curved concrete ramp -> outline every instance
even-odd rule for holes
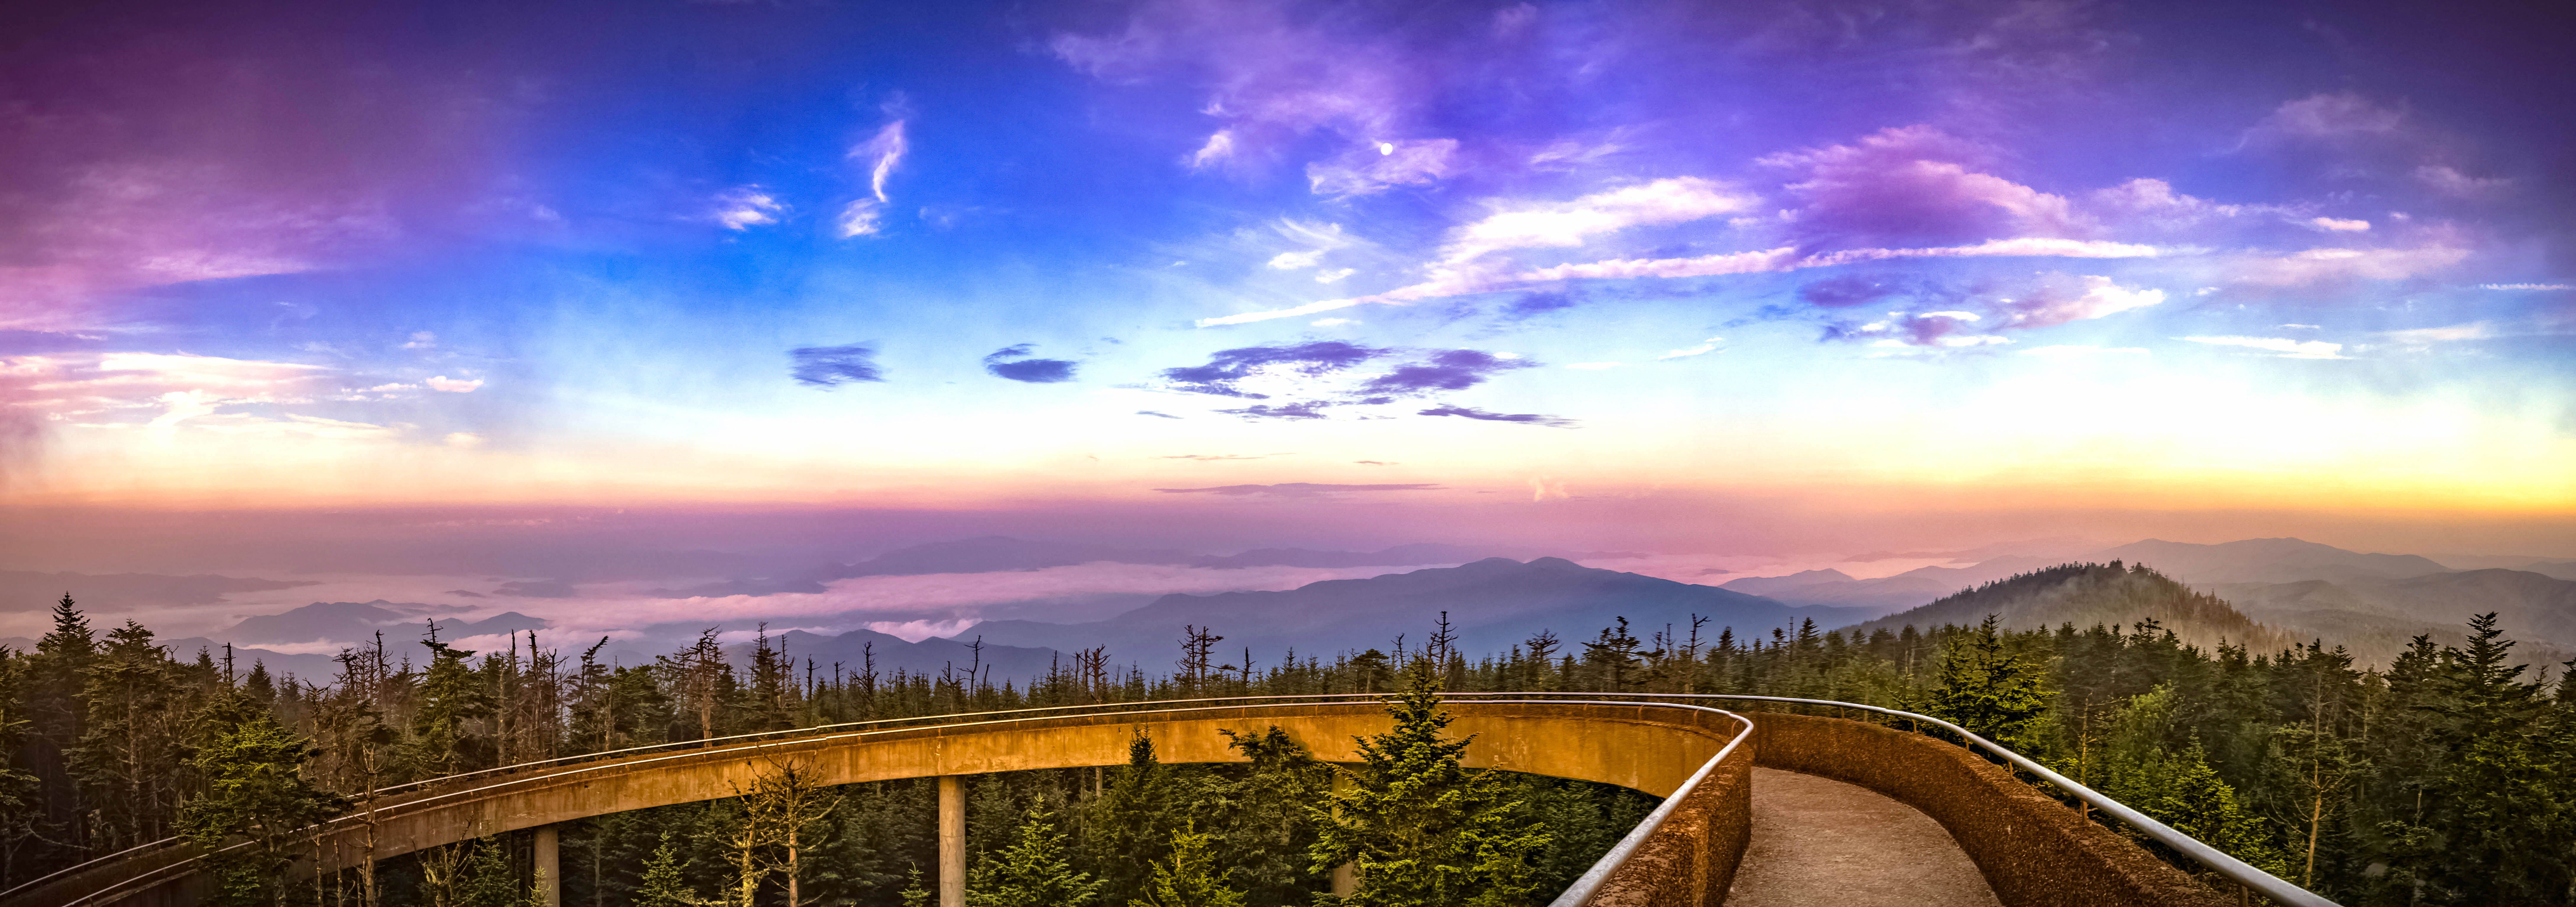
[[[1756,768],[1752,793],[1752,839],[1725,902],[1726,907],[1915,907],[2002,907],[1999,900],[1963,847],[1939,823],[1913,807],[1858,785],[1779,769]]]

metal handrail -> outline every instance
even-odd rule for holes
[[[736,739],[764,749],[754,738],[789,737],[771,742],[783,745],[876,735],[924,727],[962,728],[1042,720],[1046,716],[1027,715],[1023,717],[970,721],[937,720],[1048,711],[1089,710],[1098,714],[1167,714],[1226,710],[1232,706],[1199,705],[1186,708],[1137,708],[1144,706],[1252,700],[1338,700],[1314,705],[1383,705],[1393,694],[1280,694],[1272,695],[1141,701],[992,711],[849,723],[684,742],[690,751],[670,753],[646,762],[712,753],[709,743]],[[1589,704],[1631,706],[1646,705],[1725,714],[1746,725],[1733,740],[1632,831],[1629,837],[1642,840],[1643,834],[1660,827],[1672,804],[1690,790],[1751,732],[1752,723],[1728,711],[1693,704],[1627,700],[1588,700],[1556,698],[1567,694],[1492,693],[1442,693],[1442,699],[1497,704]],[[241,842],[181,860],[109,884],[65,903],[64,907],[78,907],[186,872],[208,856],[252,847],[252,842]],[[500,772],[516,772],[568,761],[586,761],[618,753],[642,755],[644,751],[673,748],[676,744],[657,745],[525,763],[400,785],[380,790],[394,790]],[[89,861],[0,892],[0,903],[86,868],[149,850],[181,846],[181,839],[169,838]],[[440,792],[394,805],[394,809],[410,809],[434,802],[466,797],[533,779],[515,778],[503,783]],[[887,728],[815,735],[818,731],[862,725],[930,721],[918,727]],[[358,813],[335,817],[297,835],[311,834],[316,840],[332,826],[359,821]],[[1635,846],[1625,837],[1604,860],[1616,855],[1623,864]],[[546,776],[554,778],[613,766],[595,765]],[[1543,695],[1548,699],[1492,698]],[[613,767],[623,769],[639,763],[627,762]]]
[[[2341,907],[2336,902],[2265,872],[2013,751],[1953,723],[1931,716],[1863,704],[1827,700],[1731,694],[1670,694],[1640,693],[1611,695],[1659,698],[1704,699],[1771,702],[1838,707],[1872,712],[1937,726],[1960,736],[1971,745],[1994,754],[2123,822],[2147,837],[2276,902],[2291,907]],[[1575,694],[1524,694],[1529,695],[1571,695]]]
[[[1581,907],[1593,898],[1605,882],[1640,851],[1650,837],[1664,825],[1680,804],[1717,770],[1754,731],[1754,723],[1741,715],[1723,710],[1707,709],[1734,719],[1742,724],[1742,728],[1710,759],[1677,788],[1571,885],[1550,903],[1549,907]]]
[[[1376,694],[1277,694],[1161,700],[1143,700],[954,713],[866,720],[669,742],[582,753],[410,781],[374,789],[367,796],[377,798],[489,775],[513,774],[540,767],[625,758],[661,750],[695,750],[779,737],[804,738],[820,732],[876,725],[938,723],[965,717],[1071,711],[1113,712],[1136,707],[1181,703],[1250,700],[1311,699],[1378,695]],[[74,864],[0,892],[0,904],[13,896],[100,865],[123,861],[149,852],[185,846],[184,840],[174,836],[144,843]],[[328,820],[325,825],[357,819],[354,814]]]

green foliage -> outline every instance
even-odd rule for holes
[[[1473,738],[1450,740],[1444,732],[1453,717],[1440,705],[1438,680],[1429,670],[1418,667],[1406,673],[1406,687],[1387,704],[1396,725],[1385,734],[1359,740],[1363,766],[1350,774],[1348,789],[1333,795],[1330,808],[1317,811],[1323,830],[1309,853],[1316,870],[1353,862],[1359,875],[1359,889],[1344,902],[1359,907],[1495,907],[1527,903],[1537,894],[1531,857],[1551,840],[1548,834],[1513,818],[1520,805],[1494,773],[1465,770],[1461,757]]]
[[[1102,884],[1089,873],[1075,870],[1066,851],[1064,833],[1057,828],[1050,813],[1032,809],[1018,826],[1015,842],[977,868],[968,878],[966,903],[971,907],[1086,907],[1098,900]]]
[[[641,884],[635,895],[634,904],[638,907],[698,907],[705,903],[683,878],[678,855],[671,842],[670,832],[661,834],[660,845],[646,864]]]
[[[220,854],[210,860],[217,866],[217,904],[258,903],[286,861],[283,848],[291,834],[323,818],[345,805],[345,799],[316,787],[302,776],[301,767],[315,752],[307,740],[288,731],[265,711],[248,708],[247,696],[232,691],[210,713],[211,730],[191,761],[206,781],[204,794],[187,802],[178,820],[180,834],[202,847],[216,850],[247,838],[252,847]]]
[[[1128,902],[1129,907],[1246,907],[1245,895],[1225,884],[1223,872],[1217,868],[1210,847],[1211,835],[1197,833],[1192,825],[1186,824],[1172,837],[1170,856],[1167,861],[1155,863],[1142,895]]]
[[[1951,721],[1980,736],[2009,746],[2020,740],[2024,732],[2046,709],[2046,701],[2041,694],[2039,667],[2011,649],[1998,631],[1997,618],[1990,614],[1972,634],[1954,640],[1941,662],[1928,714]]]

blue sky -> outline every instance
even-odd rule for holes
[[[2576,506],[2567,79],[2558,26],[2495,7],[2109,4],[1144,4],[509,4],[148,6],[21,21],[0,82],[0,310],[0,497],[27,507],[823,504],[977,509],[1200,500],[1175,488],[1258,487],[1252,498],[1461,501],[1508,495],[1543,525],[1552,503],[1587,498],[1687,509],[1711,495],[1758,495],[1792,509],[1865,494],[1887,511],[2193,510],[2556,520]]]

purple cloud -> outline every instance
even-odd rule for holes
[[[872,343],[859,343],[840,346],[795,348],[789,352],[794,363],[791,375],[795,381],[811,386],[831,387],[846,383],[872,382],[879,383],[884,381],[882,369],[873,361],[877,351]]]
[[[1846,276],[1817,281],[1801,286],[1799,296],[1803,301],[1819,307],[1838,308],[1877,302],[1897,294],[1899,290],[1889,282],[1858,276]]]
[[[1761,163],[1790,170],[1794,180],[1784,188],[1805,203],[1791,229],[1809,243],[1907,246],[1948,244],[2017,237],[2079,237],[2089,232],[2088,223],[2065,199],[1978,170],[1998,155],[1925,125],[1886,129],[1849,144],[1782,153],[1763,158]]]
[[[1431,416],[1454,416],[1479,420],[1538,425],[1553,427],[1571,427],[1577,424],[1574,420],[1539,414],[1512,414],[1491,412],[1468,407],[1445,405],[1419,411],[1418,415]]]
[[[1018,344],[998,350],[982,358],[985,369],[993,375],[1010,380],[1031,383],[1058,383],[1072,380],[1077,363],[1066,360],[1038,358],[1027,358],[1033,349],[1033,344]]]
[[[1337,404],[1327,401],[1305,401],[1277,406],[1257,404],[1242,408],[1217,410],[1216,412],[1241,416],[1247,419],[1290,419],[1295,420],[1320,419],[1326,417],[1318,410]]]
[[[1428,363],[1403,366],[1373,379],[1361,387],[1360,394],[1410,396],[1440,391],[1462,390],[1481,383],[1494,373],[1535,366],[1534,362],[1474,350],[1454,349],[1435,352]]]
[[[1240,390],[1235,384],[1263,367],[1282,366],[1299,375],[1317,376],[1339,371],[1383,355],[1389,351],[1338,341],[1316,341],[1296,345],[1234,348],[1217,352],[1206,365],[1166,369],[1161,373],[1176,389],[1188,392],[1251,399],[1267,399],[1268,395]]]

